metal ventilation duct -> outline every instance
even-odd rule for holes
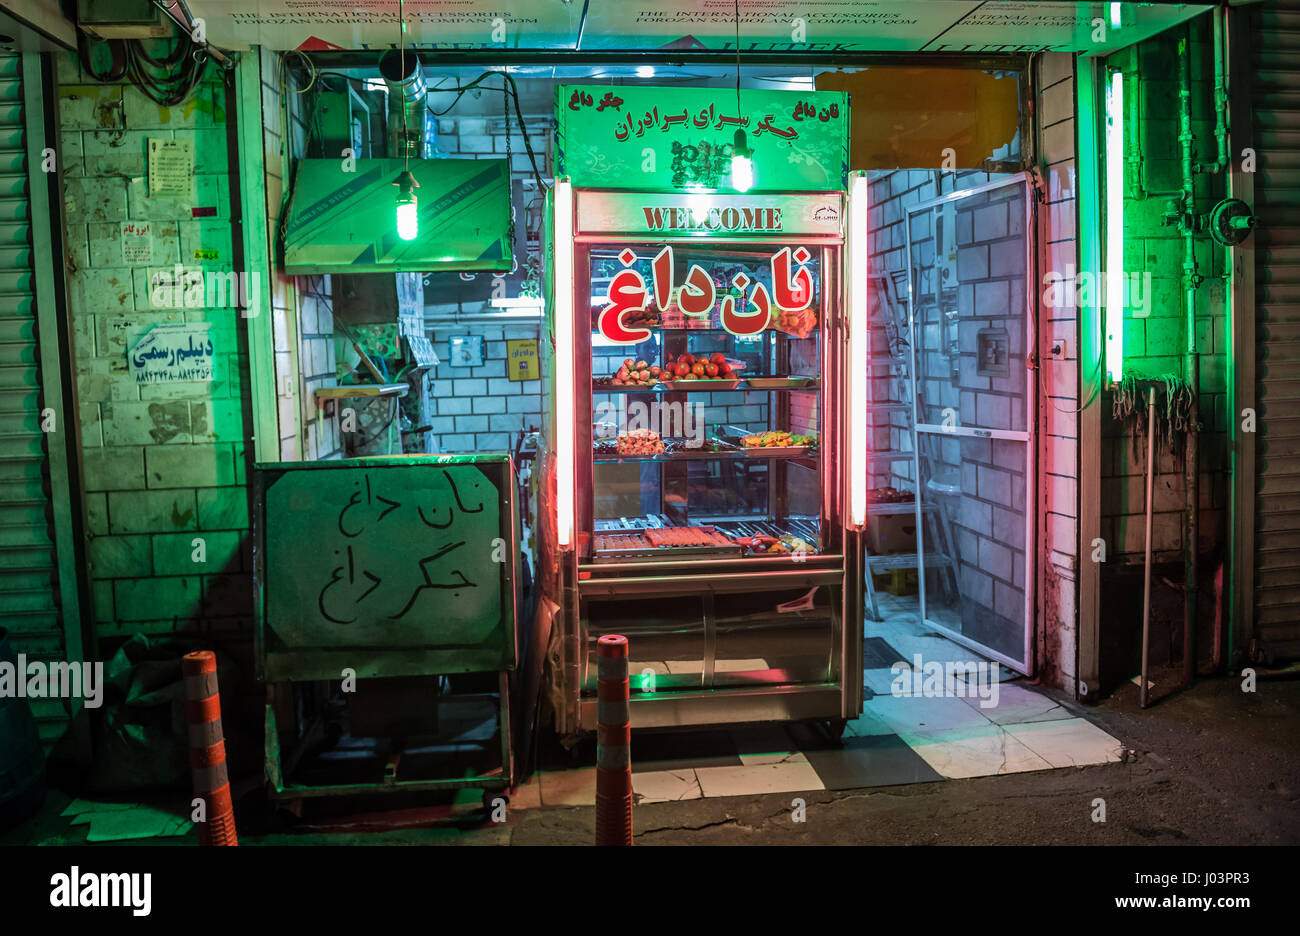
[[[430,117],[426,103],[427,86],[424,79],[422,65],[417,54],[411,51],[404,53],[390,51],[380,58],[379,71],[388,88],[388,138],[387,156],[394,159],[421,158],[426,155],[426,141],[432,138],[432,129],[428,125]]]

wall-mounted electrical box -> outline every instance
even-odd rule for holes
[[[1010,373],[1010,334],[1005,328],[987,328],[979,331],[977,335],[977,375],[984,376],[1007,377]]]
[[[152,0],[77,0],[77,25],[89,35],[101,39],[136,39],[163,38],[173,35],[173,25]]]
[[[371,118],[370,109],[365,101],[353,87],[351,82],[346,82],[344,91],[321,91],[318,108],[319,133],[324,157],[341,157],[343,149],[351,149],[354,158],[367,159],[373,155],[371,148]]]
[[[483,340],[482,336],[463,335],[465,336],[450,336],[449,341],[450,367],[475,367],[482,366],[484,362]]]

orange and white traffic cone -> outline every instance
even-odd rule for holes
[[[238,844],[226,761],[217,678],[215,654],[210,651],[196,651],[183,656],[182,664],[186,693],[186,713],[189,735],[192,778],[195,795],[203,799],[206,811],[204,821],[199,823],[200,845],[233,846]]]
[[[633,844],[633,796],[630,752],[629,671],[628,645],[626,637],[606,634],[597,640],[598,678],[596,804],[596,845],[629,846]]]

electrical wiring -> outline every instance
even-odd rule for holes
[[[742,117],[740,94],[741,78],[740,72],[741,68],[740,41],[739,16],[739,0],[734,0],[735,18],[736,62],[736,85],[737,117]]]
[[[289,88],[291,92],[298,94],[306,94],[315,84],[319,75],[312,59],[300,50],[296,49],[280,54],[280,64],[281,74],[279,78],[279,85],[284,86],[283,74],[289,55],[296,55],[300,61],[304,62],[310,73],[310,79],[307,85],[301,89]]]
[[[137,46],[137,51],[141,58],[149,64],[162,69],[171,69],[180,63],[187,50],[185,44],[178,41],[173,49],[166,55],[156,58],[150,55],[139,40],[133,40]]]
[[[144,50],[140,40],[126,40],[126,75],[140,91],[160,106],[174,107],[188,99],[202,78],[208,57],[206,53],[196,47],[187,35],[182,34],[177,39],[177,48],[168,56],[161,59],[153,59]],[[178,69],[172,72],[165,63],[176,55],[177,51],[181,52]]]
[[[126,59],[123,40],[112,40],[104,42],[112,54],[112,65],[109,71],[101,73],[96,71],[93,64],[89,37],[85,32],[78,30],[77,34],[78,52],[81,65],[84,71],[98,82],[105,83],[115,83],[124,77],[126,70]]]
[[[1056,404],[1048,392],[1042,376],[1042,365],[1036,361],[1032,369],[1037,372],[1041,396],[1058,412],[1064,415],[1076,415],[1080,413],[1090,405],[1100,391],[1100,385],[1093,380],[1101,371],[1101,362],[1099,358],[1097,364],[1089,380],[1089,384],[1096,388],[1090,396],[1078,408],[1062,408]]]
[[[112,54],[112,64],[108,71],[98,71],[94,66],[90,36],[78,31],[77,50],[83,70],[95,80],[104,83],[116,83],[125,78],[158,106],[173,107],[182,104],[191,96],[203,78],[210,55],[193,41],[189,33],[172,22],[176,32],[174,44],[166,53],[154,56],[139,39],[114,39],[105,41]]]
[[[505,89],[510,95],[518,127],[522,136],[536,183],[545,192],[551,187],[546,184],[538,166],[530,135],[523,117],[519,94],[516,82],[508,72],[488,71],[483,73],[466,85],[457,85],[447,88],[442,88],[442,82],[430,88],[430,92],[450,93],[455,92],[456,96],[449,105],[441,110],[432,110],[433,116],[444,116],[454,109],[464,95],[479,86],[486,80],[497,75],[504,79]],[[365,79],[335,71],[319,71],[316,76],[321,79],[339,78],[365,87]],[[497,90],[489,85],[483,90]]]

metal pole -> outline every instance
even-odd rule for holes
[[[625,636],[605,635],[597,640],[598,679],[596,805],[596,845],[632,846],[633,842],[633,797],[630,752],[630,699],[628,643]]]
[[[1155,388],[1151,387],[1149,393],[1146,485],[1144,587],[1142,649],[1140,684],[1140,708],[1146,708],[1148,703],[1148,675],[1151,596],[1153,500],[1154,472],[1155,412]]]

